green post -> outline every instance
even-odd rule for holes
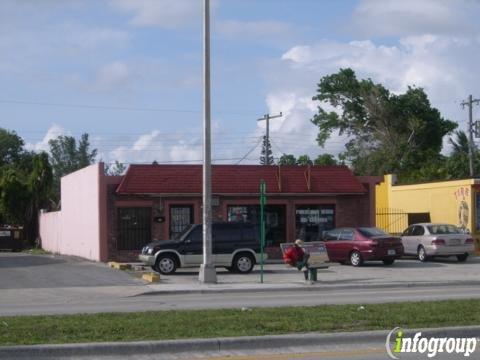
[[[263,283],[264,265],[264,257],[265,235],[265,215],[264,210],[266,203],[266,194],[265,196],[266,189],[266,185],[264,180],[261,180],[260,183],[260,229],[261,251],[260,265],[261,273],[260,271],[261,277],[261,283]]]

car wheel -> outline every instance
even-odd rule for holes
[[[384,259],[382,260],[385,266],[386,265],[392,265],[395,261],[395,259],[394,258],[390,258],[388,259]]]
[[[243,274],[250,273],[253,269],[255,262],[254,257],[250,254],[246,253],[242,253],[235,256],[234,261],[233,259],[232,267],[235,272]]]
[[[155,270],[162,274],[166,275],[170,275],[174,273],[175,273],[177,266],[176,260],[170,255],[159,255],[155,264]]]
[[[363,263],[363,259],[359,251],[353,251],[350,255],[350,262],[352,266],[361,266]]]
[[[425,248],[422,246],[421,245],[418,249],[417,254],[418,258],[421,262],[425,262],[429,259],[428,258]]]
[[[468,254],[463,254],[455,256],[457,257],[458,262],[465,262],[467,260],[468,256]]]

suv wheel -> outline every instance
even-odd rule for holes
[[[155,270],[162,274],[166,275],[170,275],[174,273],[175,273],[177,267],[176,260],[170,255],[159,255],[157,258],[155,266]]]
[[[255,263],[255,259],[254,258],[251,254],[247,253],[243,253],[236,255],[233,261],[232,266],[233,270],[236,272],[244,274],[249,273],[252,271]]]

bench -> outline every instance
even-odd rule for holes
[[[305,242],[302,247],[309,256],[308,262],[309,274],[309,279],[314,282],[317,281],[317,273],[318,269],[326,269],[330,266],[327,263],[329,260],[324,241],[318,241],[316,242]],[[282,251],[282,256],[288,248],[294,246],[294,243],[281,243],[280,247]]]

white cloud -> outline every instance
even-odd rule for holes
[[[316,112],[317,108],[317,104],[312,100],[307,91],[298,89],[297,92],[285,90],[268,94],[266,101],[270,114],[277,114],[282,111],[282,117],[270,120],[270,136],[274,158],[278,158],[283,154],[292,154],[297,157],[300,155],[307,154],[314,160],[319,154],[326,153],[330,153],[336,155],[342,151],[345,141],[344,137],[333,136],[321,149],[315,140],[318,132],[316,127],[310,120]],[[260,122],[255,133],[260,136],[265,133],[265,122]]]
[[[107,161],[112,162],[116,160],[123,163],[149,163],[156,161],[160,163],[167,162],[198,163],[202,158],[202,147],[199,137],[193,137],[187,138],[187,135],[182,136],[173,134],[165,134],[157,130],[151,132],[140,136],[133,142],[131,146],[120,146],[108,153]]]
[[[85,28],[81,26],[65,25],[61,32],[64,36],[59,39],[59,46],[63,45],[74,50],[91,50],[95,48],[106,46],[124,46],[129,42],[131,37],[129,33],[125,31],[109,28],[102,27],[92,28]]]
[[[49,140],[55,139],[59,136],[64,135],[68,135],[68,134],[65,130],[65,129],[58,125],[54,124],[48,129],[48,130],[46,134],[43,139],[39,142],[35,143],[34,144],[30,143],[25,144],[25,148],[30,151],[34,151],[37,152],[42,151],[49,152],[50,147],[49,146]]]
[[[352,26],[354,30],[368,36],[400,36],[424,34],[455,34],[475,31],[478,26],[472,14],[478,14],[480,7],[478,2],[467,0],[419,0],[381,0],[362,0],[353,13],[352,20]]]
[[[131,25],[136,26],[153,26],[170,29],[184,27],[189,25],[193,22],[200,22],[202,15],[202,2],[195,0],[112,0],[112,5],[124,12],[133,13],[133,17],[130,21]]]
[[[116,89],[121,88],[130,88],[132,85],[133,77],[129,68],[126,64],[120,61],[115,61],[104,66],[97,72],[95,80],[94,79],[93,89],[103,91],[107,91]]]
[[[468,114],[458,105],[460,101],[466,98],[469,94],[478,92],[478,84],[480,80],[480,72],[470,70],[477,68],[476,61],[480,56],[480,42],[477,36],[418,35],[401,38],[391,45],[384,45],[371,41],[354,41],[346,42],[323,40],[315,44],[294,46],[283,54],[280,61],[270,66],[268,75],[270,91],[266,101],[272,111],[284,111],[285,117],[277,131],[284,137],[295,139],[291,134],[305,133],[304,142],[289,145],[285,142],[285,151],[299,154],[299,150],[308,149],[307,144],[313,144],[318,131],[309,121],[317,111],[309,106],[310,99],[315,93],[315,84],[324,76],[338,72],[340,68],[351,67],[360,79],[370,78],[375,82],[381,83],[395,93],[401,93],[413,85],[425,88],[433,106],[438,108],[445,118],[459,122],[460,128],[464,129],[464,120]],[[335,153],[343,147],[344,139],[333,136],[331,145],[327,144],[325,151]]]
[[[227,20],[219,23],[217,31],[221,35],[227,37],[244,37],[262,39],[273,37],[283,37],[291,35],[294,29],[292,25],[284,22],[268,20],[266,21],[249,21]]]

